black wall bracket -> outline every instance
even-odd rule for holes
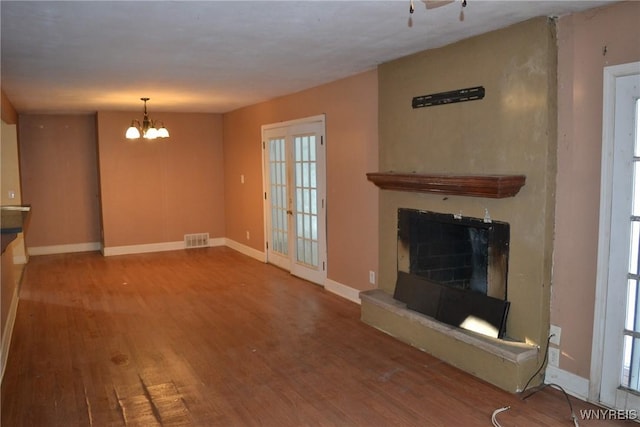
[[[414,97],[412,101],[412,108],[418,108],[447,104],[484,99],[485,91],[483,86],[475,87],[462,89]]]

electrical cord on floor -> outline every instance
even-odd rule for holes
[[[497,417],[498,414],[507,410],[510,409],[510,406],[504,406],[506,407],[499,408],[497,409],[493,412],[491,420],[492,420],[492,425],[495,427],[502,427],[500,423],[498,422]]]
[[[547,387],[551,387],[561,391],[564,395],[570,409],[570,417],[575,427],[579,427],[577,415],[576,416],[571,402],[569,396],[562,387],[554,383],[549,383],[533,388],[533,391],[524,396],[524,394],[527,390],[530,383],[542,370],[547,362],[549,343],[554,334],[552,334],[548,337],[544,352],[544,357],[542,363],[533,375],[529,379],[526,383],[521,393],[523,401]],[[499,408],[494,411],[492,415],[492,422],[494,427],[502,427],[498,422],[496,416],[500,413],[509,409],[509,405],[504,407]]]
[[[579,425],[571,402],[569,396],[564,389],[560,386],[554,383],[548,383],[537,387],[530,393],[522,398],[522,400],[526,400],[531,396],[547,387],[551,387],[556,389],[562,392],[569,406],[571,414],[570,418],[573,422],[575,427],[579,427]]]
[[[577,416],[576,416],[571,402],[569,396],[563,388],[557,384],[553,383],[547,383],[540,386],[535,387],[532,392],[522,397],[522,400],[526,400],[533,395],[547,387],[551,387],[556,389],[562,392],[569,406],[570,412],[570,417],[575,427],[579,427]],[[537,376],[544,367],[547,361],[548,355],[548,350],[550,341],[554,334],[552,334],[548,337],[544,352],[544,357],[543,361],[538,369],[530,378],[525,385],[521,393],[522,396],[527,390],[527,388],[532,380]]]

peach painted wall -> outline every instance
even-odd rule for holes
[[[603,8],[595,9],[561,18],[558,24],[558,119],[559,125],[557,190],[554,263],[551,305],[551,323],[562,327],[560,368],[584,378],[589,378],[595,296],[600,194],[600,179],[603,103],[603,67],[640,60],[640,2],[623,2]],[[602,50],[606,46],[606,55]]]
[[[217,114],[193,113],[151,113],[152,119],[164,121],[170,133],[170,138],[152,141],[140,140],[132,141],[125,139],[124,133],[132,118],[142,118],[140,112],[98,112],[98,124],[99,168],[104,239],[104,248],[150,244],[158,244],[183,241],[185,234],[209,232],[211,238],[225,237],[224,208],[224,174],[222,134],[222,116]]]
[[[226,237],[260,251],[264,251],[264,231],[262,171],[261,126],[268,124],[326,113],[327,181],[328,279],[359,290],[370,289],[369,270],[377,271],[377,225],[378,219],[377,188],[367,181],[365,173],[378,170],[377,119],[377,72],[373,70],[297,93],[224,114],[224,128],[226,195]],[[245,175],[245,184],[240,183],[240,174]],[[250,231],[250,239],[246,240],[246,231]]]
[[[95,243],[100,240],[99,225],[98,183],[97,179],[95,115],[56,115],[20,114],[19,119],[19,132],[20,166],[22,178],[22,202],[33,206],[26,236],[27,248],[75,244]]]

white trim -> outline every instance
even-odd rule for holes
[[[0,365],[1,363],[0,372],[0,382],[2,381],[4,374],[8,357],[10,344],[15,323],[19,300],[18,296],[19,286],[16,285],[12,298],[4,329],[2,332],[2,337],[0,355]]]
[[[587,401],[589,396],[590,384],[589,380],[569,372],[553,366],[547,365],[546,369],[544,382],[547,384],[556,384],[563,388],[568,394],[585,401]]]
[[[104,256],[110,256],[158,252],[180,250],[186,250],[184,240],[179,241],[147,244],[122,246],[106,247],[102,251]],[[207,247],[224,246],[226,242],[226,238],[210,238]]]
[[[265,167],[266,155],[265,125],[261,125],[261,134],[260,134],[262,150],[261,154],[262,156],[261,160],[262,178],[262,195],[261,195],[263,207],[263,234],[264,238],[263,249],[263,257],[262,262],[269,263],[268,248],[268,244],[270,233],[270,227],[269,220],[270,216],[267,210],[268,201],[266,200],[268,191],[267,186],[267,168]]]
[[[101,248],[101,243],[99,242],[80,244],[46,246],[29,248],[28,251],[30,256],[70,253],[80,252],[99,251],[101,250],[104,256],[111,256],[146,253],[179,250],[186,249],[184,245],[184,241],[180,241],[146,244],[107,247]],[[228,246],[241,252],[258,259],[263,260],[263,256],[249,253],[252,249],[223,237],[218,238],[210,238],[207,247]],[[262,254],[259,250],[255,252]]]
[[[70,244],[46,246],[30,247],[27,250],[29,256],[33,256],[57,254],[81,252],[101,251],[101,242],[87,242],[89,243]]]
[[[325,118],[325,114],[318,114],[320,115],[311,116],[303,118],[285,121],[264,125],[261,126],[261,132],[268,130],[282,128],[286,128],[292,126],[301,124],[318,123],[323,123],[324,126]]]
[[[360,295],[360,290],[356,289],[332,280],[327,278],[325,281],[324,286],[325,290],[326,290],[346,299],[358,304],[361,304]]]
[[[605,336],[608,289],[610,244],[611,235],[611,226],[614,164],[614,141],[616,78],[640,73],[640,62],[604,67],[603,73],[603,120],[600,199],[597,270],[596,277],[595,300],[589,389],[588,394],[589,400],[599,402],[603,401],[601,394],[602,387],[605,351]]]
[[[640,396],[639,396],[624,389],[618,388],[615,392],[615,409],[632,410],[638,411],[638,408],[640,408]]]
[[[262,262],[266,262],[266,256],[265,252],[260,251],[240,243],[228,238],[225,239],[226,246],[239,252],[255,259]]]
[[[25,255],[14,255],[13,259],[13,263],[16,264],[27,264],[27,256]]]
[[[210,238],[208,243],[209,247],[213,247],[226,246],[226,243],[227,239],[223,237],[219,237],[221,238]]]
[[[177,250],[185,249],[185,245],[183,240],[180,241],[157,243],[121,246],[105,247],[102,252],[104,256],[112,256],[134,254],[148,253],[157,252]]]

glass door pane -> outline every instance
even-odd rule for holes
[[[269,171],[271,206],[271,219],[270,240],[272,243],[271,251],[284,255],[288,255],[288,220],[287,216],[288,206],[286,163],[286,147],[284,138],[274,138],[268,140],[269,148]]]
[[[319,267],[318,216],[318,194],[316,168],[317,164],[316,157],[316,135],[298,135],[294,137],[294,186],[295,208],[294,214],[295,218],[296,246],[296,261],[313,267]]]

